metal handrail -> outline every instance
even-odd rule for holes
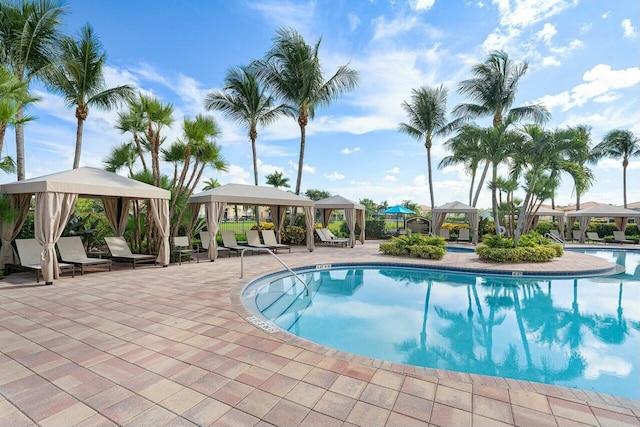
[[[243,279],[244,263],[244,255],[247,250],[254,251],[265,251],[270,254],[284,267],[297,279],[302,283],[305,288],[305,296],[309,296],[309,291],[308,284],[297,274],[288,266],[274,253],[268,248],[253,248],[249,247],[242,250],[241,255],[241,272],[240,279]]]
[[[551,233],[546,233],[544,236],[544,237],[549,238],[563,245],[563,248],[565,245],[565,241],[559,237]]]

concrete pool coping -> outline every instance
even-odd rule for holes
[[[117,266],[113,272],[91,272],[75,278],[64,277],[52,286],[36,286],[32,275],[15,273],[0,282],[0,425],[263,425],[360,425],[365,426],[388,425],[577,425],[640,425],[640,401],[608,395],[501,378],[461,374],[449,371],[433,371],[356,356],[320,346],[280,332],[270,334],[246,319],[251,315],[240,302],[239,293],[253,279],[283,269],[270,257],[257,255],[245,257],[245,279],[239,279],[239,259],[235,257],[166,268]],[[377,250],[377,242],[370,241],[352,248],[319,247],[312,254],[300,246],[279,256],[292,267],[343,261],[388,262]],[[568,253],[567,263],[595,261],[589,256],[581,261]],[[446,262],[459,265],[467,262],[456,254]],[[559,270],[583,267],[554,263]],[[594,249],[614,249],[613,245],[595,245]]]

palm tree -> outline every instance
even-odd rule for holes
[[[433,138],[439,135],[443,135],[449,131],[448,124],[446,120],[447,89],[442,85],[436,88],[424,87],[412,90],[411,102],[404,101],[402,106],[409,118],[409,123],[399,123],[399,131],[405,133],[410,136],[419,141],[424,140],[424,145],[427,152],[427,163],[431,210],[435,207],[434,199],[431,157],[431,150],[433,143]]]
[[[304,155],[306,140],[306,127],[310,119],[315,117],[316,108],[329,105],[343,93],[356,87],[359,80],[359,73],[345,65],[340,66],[333,76],[325,81],[318,55],[321,39],[313,46],[307,45],[301,35],[292,28],[280,28],[277,32],[273,46],[264,59],[254,63],[258,70],[258,75],[262,78],[273,93],[288,104],[288,108],[297,112],[297,121],[301,131],[300,150],[295,194],[299,195],[304,161]]]
[[[0,155],[2,151],[6,130],[9,125],[18,125],[17,117],[18,111],[26,105],[40,99],[31,95],[28,91],[28,84],[25,82],[21,82],[4,66],[0,64]],[[32,119],[31,117],[22,116],[21,122],[23,123]]]
[[[254,179],[255,185],[258,185],[256,142],[258,136],[257,127],[268,125],[284,114],[292,114],[291,110],[284,105],[274,106],[275,101],[272,96],[268,95],[265,88],[260,85],[254,70],[249,67],[237,67],[229,70],[226,75],[223,90],[210,92],[205,99],[205,109],[210,110],[218,110],[247,129],[252,148]]]
[[[57,53],[58,41],[61,36],[59,29],[62,15],[67,11],[61,0],[24,0],[15,2],[5,1],[0,2],[0,63],[4,63],[19,81],[29,84],[33,78],[41,78],[43,74],[59,56]],[[23,126],[24,106],[20,106],[15,116],[16,124],[15,129],[17,180],[23,180],[25,175],[24,130]]]
[[[594,174],[592,170],[587,167],[587,163],[594,164],[598,161],[593,152],[591,145],[591,127],[586,125],[578,125],[574,127],[569,127],[565,130],[554,130],[556,138],[566,140],[566,160],[574,164],[576,173],[572,173],[572,170],[567,171],[571,174],[574,184],[574,189],[576,197],[576,210],[580,210],[580,203],[581,195],[592,186],[594,178]],[[555,171],[551,171],[553,176]]]
[[[143,171],[147,172],[148,170],[144,154],[144,148],[141,138],[145,131],[145,127],[142,116],[140,114],[136,114],[131,103],[129,106],[129,111],[125,112],[119,112],[116,127],[119,130],[123,133],[130,132],[136,149],[141,162]]]
[[[126,167],[129,173],[129,178],[134,176],[133,166],[137,159],[137,153],[136,149],[132,143],[123,143],[119,146],[113,148],[108,158],[103,161],[106,170],[112,172],[116,172],[121,169]]]
[[[627,169],[630,158],[640,156],[640,138],[636,137],[630,130],[620,130],[616,129],[611,131],[605,135],[604,140],[594,147],[594,155],[598,158],[607,157],[617,159],[622,158],[623,174],[623,188],[624,208],[627,208]]]
[[[276,188],[283,187],[290,188],[289,178],[284,177],[282,172],[276,171],[266,176],[266,184],[274,186]]]
[[[205,191],[220,187],[221,185],[217,179],[213,178],[210,178],[206,180],[205,179],[204,184],[203,191]]]
[[[50,89],[61,94],[69,108],[76,106],[75,113],[77,124],[76,142],[73,169],[78,168],[80,163],[84,122],[87,118],[90,106],[103,110],[109,110],[132,97],[135,89],[130,85],[122,85],[111,88],[107,88],[104,80],[103,67],[106,60],[106,54],[97,36],[89,24],[81,29],[77,40],[71,37],[64,37],[60,43],[61,56],[59,64],[48,73],[47,82]]]
[[[444,143],[444,146],[450,150],[452,154],[443,158],[437,167],[442,168],[458,164],[462,164],[471,175],[471,181],[469,191],[469,205],[475,207],[484,183],[490,164],[483,156],[483,129],[471,124],[465,124],[459,129],[458,134]],[[474,197],[474,188],[478,168],[483,159],[485,163],[481,177],[477,185]]]

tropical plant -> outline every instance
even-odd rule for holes
[[[606,134],[602,141],[594,147],[593,152],[597,158],[607,157],[615,159],[622,159],[623,173],[623,192],[624,208],[627,208],[627,168],[631,157],[636,157],[640,156],[640,138],[636,136],[630,130],[621,130],[615,129]]]
[[[266,184],[274,186],[275,188],[284,187],[289,188],[290,186],[288,182],[289,178],[283,176],[283,172],[276,171],[266,176]]]
[[[67,11],[61,0],[24,0],[20,1],[0,1],[0,63],[5,64],[19,82],[29,84],[33,78],[42,78],[44,73],[59,56],[57,52],[60,34],[61,17]],[[17,179],[22,181],[25,176],[24,131],[24,105],[20,105],[15,115],[15,131]]]
[[[226,75],[222,91],[212,91],[205,97],[205,109],[210,110],[218,110],[247,129],[252,148],[253,165],[255,186],[258,184],[256,141],[258,136],[257,128],[272,123],[284,114],[293,115],[293,111],[283,104],[276,106],[274,98],[266,93],[266,89],[260,85],[254,69],[247,67],[237,67],[229,70]]]
[[[424,145],[427,153],[427,164],[431,211],[433,211],[435,204],[434,199],[432,170],[431,159],[431,150],[434,137],[443,135],[451,131],[446,119],[447,89],[442,85],[436,88],[424,87],[413,90],[410,102],[404,101],[402,106],[408,116],[409,123],[399,123],[399,130],[419,141],[424,141]]]
[[[0,64],[0,153],[1,155],[7,127],[11,125],[15,126],[18,122],[17,117],[19,110],[28,104],[39,100],[39,98],[31,95],[28,91],[28,84],[25,82],[20,82],[4,65]],[[32,119],[32,117],[23,116],[20,122],[24,123]],[[7,155],[2,161],[4,163],[14,163]]]
[[[69,108],[75,107],[75,115],[77,122],[75,153],[73,165],[74,169],[79,167],[82,147],[84,123],[88,116],[90,106],[103,110],[109,110],[134,96],[134,88],[130,85],[124,85],[108,88],[104,80],[103,67],[106,60],[106,55],[103,47],[94,31],[90,25],[86,25],[80,31],[77,39],[65,37],[60,40],[60,55],[59,62],[48,71],[46,80],[49,88],[61,95]]]
[[[304,196],[312,200],[317,201],[327,198],[331,197],[331,193],[325,190],[311,189],[307,189],[304,195]]]
[[[209,178],[203,182],[204,184],[203,190],[205,191],[213,189],[221,186],[221,185],[217,179],[213,178]]]
[[[329,105],[343,93],[356,87],[359,80],[358,72],[345,65],[340,66],[336,72],[329,79],[325,81],[318,53],[321,39],[312,46],[308,45],[296,30],[289,28],[280,28],[276,34],[272,48],[268,51],[264,59],[254,62],[253,66],[257,67],[258,75],[262,78],[274,95],[281,99],[287,104],[289,109],[297,112],[297,122],[301,130],[300,149],[295,194],[300,194],[306,139],[306,127],[309,121],[313,119],[317,108]]]
[[[103,161],[106,170],[110,172],[116,172],[121,169],[126,168],[129,173],[129,177],[133,177],[134,173],[133,167],[137,160],[138,156],[135,146],[131,143],[124,142],[119,146],[113,147],[109,157]]]

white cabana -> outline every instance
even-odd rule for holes
[[[73,211],[78,197],[93,198],[102,198],[107,218],[117,237],[123,235],[129,213],[128,202],[135,199],[150,199],[151,212],[161,234],[162,240],[156,262],[165,266],[169,264],[170,249],[168,232],[169,228],[168,206],[171,195],[169,191],[96,168],[83,167],[80,168],[16,182],[0,185],[0,193],[10,195],[14,206],[18,209],[19,213],[15,219],[2,222],[0,229],[2,244],[0,251],[0,264],[13,263],[17,260],[10,243],[19,233],[27,214],[31,197],[35,194],[35,238],[44,249],[41,258],[42,275],[46,283],[51,283],[59,274],[54,248]]]
[[[309,252],[314,250],[313,228],[314,222],[314,201],[272,187],[237,184],[227,184],[222,186],[193,195],[189,199],[189,203],[194,205],[191,211],[198,212],[201,205],[205,205],[207,227],[211,243],[208,249],[208,255],[211,260],[217,259],[217,249],[216,236],[227,204],[236,205],[247,205],[268,206],[270,209],[278,243],[281,242],[280,226],[284,222],[286,207],[304,207],[307,232],[306,241]]]
[[[346,223],[349,230],[349,246],[353,248],[356,242],[355,231],[355,223],[362,229],[358,239],[363,245],[365,240],[366,212],[366,206],[352,201],[337,195],[314,202],[315,204],[315,209],[320,211],[322,224],[325,229],[328,225],[331,214],[333,210],[344,210]]]
[[[540,217],[552,217],[557,220],[559,232],[562,234],[564,230],[564,218],[565,212],[556,210],[542,206],[540,206],[537,211],[532,214],[530,219],[531,229],[535,229],[538,223]]]
[[[433,230],[434,234],[438,235],[448,213],[461,213],[465,215],[469,222],[470,226],[470,233],[472,237],[472,243],[477,245],[478,239],[478,209],[457,201],[454,201],[433,209],[433,224],[434,228]]]
[[[579,243],[584,243],[586,231],[591,219],[594,217],[607,218],[613,218],[615,224],[618,229],[624,232],[629,218],[634,218],[637,226],[640,228],[640,212],[633,210],[615,206],[597,206],[591,208],[570,212],[566,214],[568,221],[567,233],[569,233],[576,219],[579,221],[579,226],[581,231]]]

